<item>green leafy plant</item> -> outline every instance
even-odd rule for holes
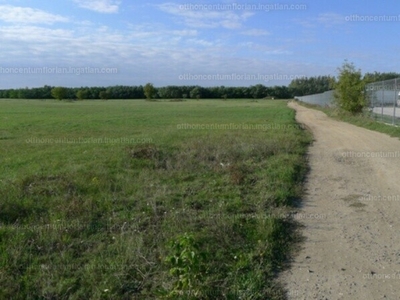
[[[170,243],[169,246],[171,253],[165,260],[169,265],[170,267],[169,273],[176,278],[173,288],[168,295],[169,298],[174,298],[177,296],[184,296],[188,299],[194,299],[199,298],[202,294],[202,289],[201,285],[202,279],[202,261],[205,257],[205,253],[201,252],[192,235],[186,233]]]

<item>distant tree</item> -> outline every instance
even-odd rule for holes
[[[58,100],[61,100],[65,99],[68,91],[67,88],[63,87],[56,87],[52,89],[51,92],[52,97],[53,97]]]
[[[268,92],[268,96],[271,98],[278,99],[287,99],[292,98],[292,96],[287,86],[275,86]]]
[[[18,90],[12,89],[9,91],[9,98],[14,99],[18,98],[19,94],[18,96]]]
[[[88,95],[88,91],[85,89],[81,89],[77,91],[76,96],[79,100],[82,100],[87,99]]]
[[[265,86],[261,84],[256,84],[258,85],[252,86],[250,88],[250,92],[251,96],[255,99],[259,99],[265,97],[266,95],[266,88]]]
[[[21,99],[26,99],[33,98],[31,97],[30,97],[29,93],[29,89],[27,87],[24,89],[19,89],[18,92],[18,98]]]
[[[108,100],[110,96],[108,91],[107,90],[105,91],[100,91],[99,94],[99,98],[103,100]]]
[[[216,87],[212,89],[211,90],[212,93],[215,98],[223,98],[224,95],[227,95],[227,97],[228,97],[226,89],[226,87],[224,86],[218,86],[220,87]]]
[[[161,87],[163,88],[159,88],[157,93],[158,93],[159,98],[164,99],[170,98],[169,97],[169,95],[167,91],[166,87]]]
[[[197,87],[193,88],[190,92],[190,96],[192,99],[196,99],[198,100],[200,99],[202,95],[201,96],[201,91],[200,87]]]
[[[47,85],[43,86],[45,87],[39,88],[38,89],[38,94],[41,95],[37,98],[46,99],[50,99],[51,97],[51,93],[52,87]]]
[[[246,98],[250,97],[251,89],[247,87],[238,88],[240,89],[239,95],[240,94],[239,98]]]
[[[376,72],[372,73],[365,73],[363,79],[364,83],[368,84],[369,83],[380,81],[390,80],[391,79],[400,78],[400,73],[391,72],[387,73],[382,73],[374,71]]]
[[[292,97],[297,96],[301,96],[314,94],[321,93],[331,90],[333,87],[332,82],[334,84],[335,78],[331,76],[319,76],[317,77],[307,77],[299,78],[292,80],[289,85],[289,89]]]
[[[0,98],[9,98],[9,91],[7,90],[1,90],[0,93]]]
[[[226,92],[227,98],[233,99],[231,98],[241,98],[241,88],[237,87],[230,87],[226,89]]]
[[[183,93],[181,87],[177,86],[165,86],[167,87],[158,88],[158,94],[160,98],[165,99],[172,99],[181,98]]]
[[[156,93],[156,89],[154,87],[152,83],[147,83],[144,87],[144,93],[146,97],[147,101],[148,100],[154,99],[152,98],[154,97]]]
[[[362,79],[361,70],[356,69],[353,63],[345,61],[342,66],[338,69],[339,73],[338,79],[335,85],[335,93],[334,95],[336,103],[338,107],[353,114],[360,113],[366,105],[365,98],[363,94],[365,84]]]

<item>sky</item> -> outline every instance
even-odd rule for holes
[[[169,85],[234,86],[249,86],[261,83],[266,86],[287,85],[293,79],[306,76],[337,75],[337,70],[347,59],[363,72],[400,72],[400,43],[399,39],[400,19],[400,0],[377,1],[321,0],[292,0],[280,2],[246,0],[242,1],[221,0],[217,1],[164,0],[144,1],[130,0],[0,0],[0,89],[49,86],[79,87],[86,86],[141,85],[151,82],[157,87]]]

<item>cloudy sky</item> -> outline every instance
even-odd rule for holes
[[[296,0],[280,2],[261,1],[201,0],[194,2],[183,0],[167,1],[107,0],[0,0],[0,88],[35,87],[46,85],[75,87],[84,86],[141,85],[151,82],[158,86],[170,85],[235,86],[247,86],[259,83],[266,85],[287,85],[292,78],[303,76],[336,75],[337,69],[346,59],[352,62],[364,72],[400,72],[399,52],[400,2],[396,0],[378,1],[320,0],[306,1]]]

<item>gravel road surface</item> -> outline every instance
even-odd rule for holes
[[[301,230],[305,240],[300,246],[300,250],[294,257],[290,268],[281,275],[280,279],[286,286],[289,299],[351,299],[355,300],[400,299],[400,140],[346,123],[333,120],[320,111],[309,109],[292,102],[288,105],[297,111],[296,120],[308,127],[314,136],[314,142],[309,151],[309,161],[311,169],[306,184],[306,193],[297,218],[304,226]]]

